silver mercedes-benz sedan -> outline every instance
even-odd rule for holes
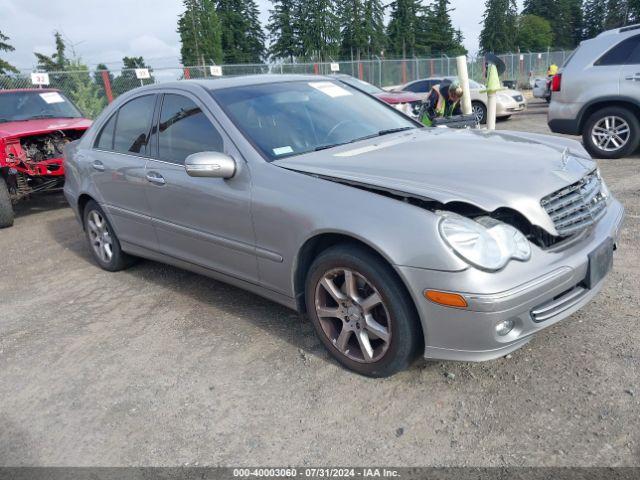
[[[535,333],[563,319],[587,304],[599,291],[611,267],[624,209],[610,194],[595,164],[577,141],[527,133],[427,129],[382,102],[335,79],[315,76],[276,76],[271,75],[160,84],[136,89],[113,102],[79,141],[67,146],[65,195],[85,230],[88,244],[98,266],[111,271],[125,269],[136,256],[176,265],[241,287],[306,314],[329,352],[343,365],[366,376],[387,376],[406,368],[420,354],[432,359],[479,361],[501,357],[523,346]]]

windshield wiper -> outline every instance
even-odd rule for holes
[[[313,150],[319,151],[328,149],[349,144],[378,137],[413,129],[416,127],[406,126],[408,127],[403,127],[391,129],[382,130],[377,133],[361,137],[345,142],[338,143],[318,146]]]
[[[406,126],[408,127],[401,127],[392,129],[382,130],[378,132],[377,136],[382,136],[386,135],[400,132],[410,130],[416,128],[411,126]]]

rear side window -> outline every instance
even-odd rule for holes
[[[631,37],[621,42],[611,49],[596,61],[594,65],[601,66],[624,65],[628,64],[640,63],[640,52],[638,52],[638,48],[640,45],[640,35]]]
[[[192,154],[205,151],[223,152],[223,141],[220,134],[197,105],[190,99],[181,95],[173,94],[165,94],[161,110],[159,128],[158,156],[160,160],[183,165],[186,157]]]
[[[106,150],[113,150],[114,129],[116,121],[117,113],[111,116],[98,135],[94,145],[94,147],[99,149]]]
[[[113,150],[117,152],[136,154],[146,156],[149,133],[153,115],[155,100],[155,95],[148,95],[136,98],[123,105],[119,110],[115,129],[114,144]]]

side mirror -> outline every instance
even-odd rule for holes
[[[236,161],[230,156],[220,152],[199,152],[188,156],[185,160],[185,169],[188,175],[194,177],[204,177],[230,179],[236,174]]]

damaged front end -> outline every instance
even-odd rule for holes
[[[58,130],[41,134],[5,139],[4,154],[4,164],[1,165],[12,203],[16,202],[34,193],[59,189],[63,187],[64,179],[63,150],[66,144],[80,138],[85,130]]]
[[[404,192],[390,188],[385,188],[333,177],[311,174],[315,177],[349,186],[394,199],[437,213],[450,212],[474,220],[491,218],[493,220],[513,227],[520,232],[532,243],[544,250],[560,248],[567,245],[577,238],[577,236],[568,236],[554,235],[539,226],[532,223],[521,213],[511,208],[505,207],[489,212],[469,203],[461,201],[456,201],[444,203],[430,198]]]

